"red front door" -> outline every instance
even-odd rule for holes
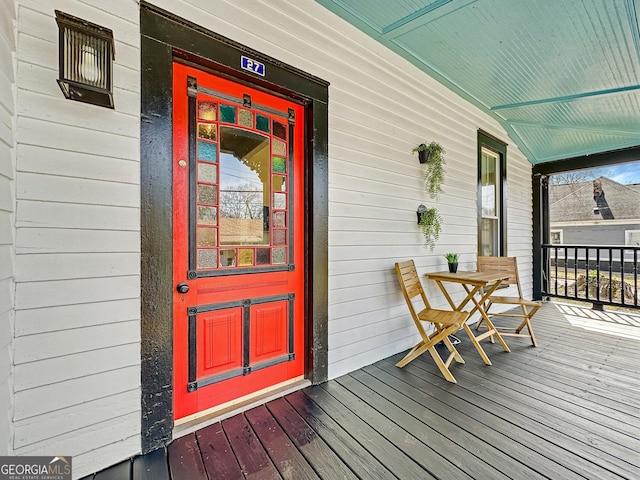
[[[177,63],[174,67],[173,100],[173,206],[174,350],[174,413],[176,420],[304,375],[304,223],[303,211],[304,131],[304,106],[289,100]]]

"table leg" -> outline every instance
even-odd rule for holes
[[[475,296],[482,286],[476,286],[470,289],[468,286],[463,284],[463,286],[468,295],[465,298],[460,304],[456,306],[441,282],[437,279],[436,282],[454,311],[461,311],[470,300],[475,300]],[[492,364],[486,353],[483,349],[479,341],[487,336],[486,334],[476,337],[465,321],[463,324],[463,328],[486,365],[492,365]],[[478,308],[475,306],[473,312]]]
[[[440,280],[436,280],[436,282],[449,304],[454,311],[459,311],[459,310],[455,305],[453,301],[445,288]]]
[[[473,296],[472,300],[475,306],[470,313],[471,316],[477,310],[487,325],[487,332],[477,337],[481,339],[491,336],[495,336],[500,344],[506,352],[510,352],[510,349],[488,316],[483,306],[485,302],[496,289],[501,282],[496,282],[481,298],[479,301]]]
[[[481,345],[466,322],[462,325],[465,331],[470,339],[483,360],[486,365],[492,365],[492,363],[483,349]]]

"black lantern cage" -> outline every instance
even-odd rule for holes
[[[59,30],[59,74],[58,83],[66,98],[109,108],[114,108],[112,80],[113,61],[115,57],[114,39],[112,30],[100,26],[56,10],[56,20]]]

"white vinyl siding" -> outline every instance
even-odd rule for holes
[[[139,67],[139,7],[137,1],[60,0],[54,8],[112,29],[116,41],[115,111],[65,100],[57,85],[57,30],[52,6],[40,0],[19,0],[17,163],[15,370],[15,445],[17,454],[42,454],[60,450],[74,456],[74,471],[79,477],[133,455],[140,450],[140,331]],[[479,128],[510,144],[508,137],[495,121],[312,0],[238,1],[153,0],[155,5],[258,51],[329,81],[329,374],[332,378],[409,348],[418,338],[394,275],[393,262],[414,258],[420,272],[446,269],[445,251],[460,252],[460,269],[474,269],[477,249],[477,132]],[[531,274],[531,165],[513,145],[508,146],[508,253],[519,256],[523,279]],[[434,139],[446,149],[446,179],[437,203],[427,196],[422,179],[424,168],[410,152],[414,146]],[[426,249],[416,223],[416,209],[420,203],[439,208],[445,227],[433,253]],[[433,283],[422,279],[435,307],[447,304]],[[464,297],[461,288],[453,293],[455,299]]]
[[[15,203],[15,72],[14,64],[15,42],[14,24],[16,16],[14,1],[5,1],[0,4],[0,456],[12,454],[11,440],[13,431],[12,419],[13,409],[12,393],[13,389],[13,340],[14,310],[14,274],[15,270],[14,253],[15,232],[14,227]]]
[[[140,257],[139,76],[139,12],[137,2],[117,2],[105,9],[103,2],[66,0],[55,5],[33,0],[18,0],[17,122],[16,127],[17,155],[16,195],[17,207],[15,253],[14,431],[13,446],[16,455],[44,455],[62,451],[73,456],[74,476],[96,471],[140,451]],[[115,110],[65,100],[58,86],[58,33],[53,7],[114,30],[116,55],[114,71]]]

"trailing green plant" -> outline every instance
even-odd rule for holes
[[[446,259],[449,264],[453,264],[458,263],[459,258],[459,254],[457,253],[446,253],[445,256]]]
[[[433,141],[428,144],[422,144],[412,149],[412,153],[421,152],[423,151],[428,152],[428,157],[424,177],[426,189],[431,198],[437,198],[438,194],[442,192],[441,186],[444,181],[444,166],[446,163],[444,156],[446,153],[442,145],[434,141]]]
[[[442,218],[436,208],[428,208],[422,211],[419,225],[425,240],[425,246],[429,247],[433,252],[433,250],[441,232]]]
[[[428,145],[423,143],[415,147],[411,150],[411,153],[417,153],[423,151],[428,151],[429,149]]]

